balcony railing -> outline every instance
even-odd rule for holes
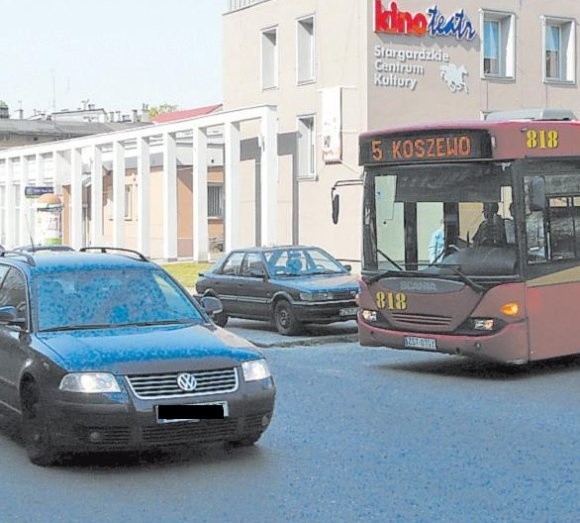
[[[228,12],[236,11],[242,9],[249,7],[256,4],[262,3],[270,0],[229,0],[229,8]]]

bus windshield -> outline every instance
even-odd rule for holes
[[[512,277],[518,272],[518,237],[516,233],[512,167],[509,162],[466,162],[462,163],[421,164],[368,168],[365,175],[364,195],[363,272],[367,274],[403,271],[409,273],[427,274],[431,276],[456,274],[469,277]]]

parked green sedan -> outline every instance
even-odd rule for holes
[[[253,248],[233,250],[209,270],[201,274],[195,287],[200,295],[217,297],[222,301],[223,311],[214,317],[214,321],[223,327],[229,317],[271,321],[282,335],[292,335],[299,332],[304,324],[313,323],[323,324],[356,319],[357,307],[355,300],[358,289],[357,278],[351,274],[351,267],[341,263],[321,248],[301,246],[286,246],[271,248]]]

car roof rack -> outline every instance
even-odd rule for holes
[[[17,247],[13,249],[16,252],[34,253],[39,252],[72,252],[75,250],[71,247],[66,245],[27,245],[25,246]]]
[[[34,259],[31,255],[27,253],[22,251],[6,250],[0,250],[0,257],[4,258],[11,257],[19,257],[24,259],[29,266],[35,267],[36,263]]]
[[[131,254],[137,257],[141,261],[149,262],[150,261],[146,256],[139,252],[135,250],[131,249],[117,247],[95,246],[87,246],[89,247],[84,247],[79,250],[81,252],[85,252],[96,251],[107,254],[111,251],[114,251],[126,254]]]
[[[525,120],[548,121],[573,121],[577,120],[576,116],[571,110],[567,109],[541,108],[522,109],[489,112],[485,119],[491,121]]]

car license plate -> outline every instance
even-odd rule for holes
[[[339,316],[352,316],[357,314],[358,308],[356,307],[352,307],[348,308],[343,308],[339,310]]]
[[[406,348],[420,349],[431,350],[437,350],[436,341],[435,339],[428,338],[414,337],[406,336],[404,342]]]
[[[158,423],[187,422],[198,422],[203,419],[223,419],[229,415],[229,411],[227,402],[212,402],[208,403],[187,404],[169,405],[156,405],[156,412]]]

